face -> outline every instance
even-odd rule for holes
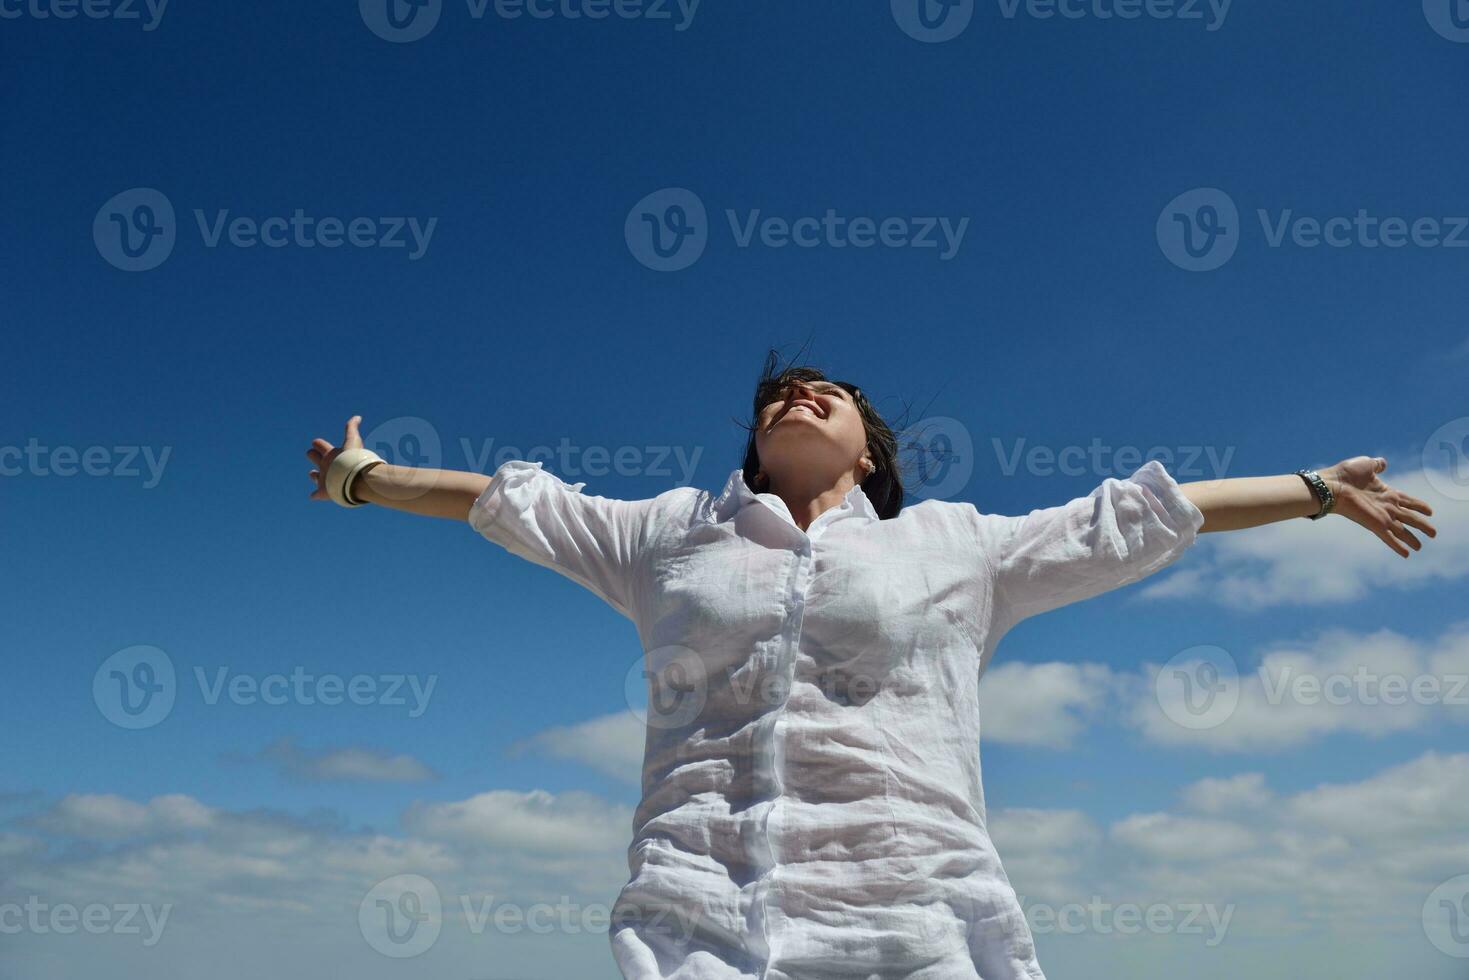
[[[794,467],[818,467],[836,474],[858,466],[866,448],[866,430],[853,396],[837,384],[826,381],[793,381],[780,392],[780,396],[762,408],[757,420],[756,449],[765,472],[774,475]]]

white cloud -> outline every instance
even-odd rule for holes
[[[49,811],[33,819],[31,823],[52,833],[85,839],[103,841],[207,828],[214,823],[217,815],[212,809],[187,796],[171,795],[157,797],[146,803],[139,803],[120,796],[108,794],[71,794],[64,797]]]
[[[1112,670],[1101,664],[1052,662],[1037,664],[1003,662],[989,667],[982,679],[979,694],[982,725],[982,739],[986,742],[1061,747],[1069,745],[1112,698],[1115,681]]]
[[[541,790],[522,792],[498,790],[482,793],[463,801],[447,803],[414,803],[405,814],[402,822],[408,832],[466,847],[489,847],[550,854],[605,852],[626,846],[633,833],[631,808],[615,806],[591,794],[573,791],[557,795]]]
[[[374,749],[350,746],[311,751],[300,747],[291,739],[282,737],[261,752],[259,758],[270,763],[289,778],[310,782],[349,781],[368,782],[420,782],[437,778],[437,774],[426,765],[410,755],[385,753]]]
[[[551,728],[511,745],[511,752],[535,751],[584,764],[631,785],[640,785],[645,741],[645,726],[631,711],[623,710],[571,725]]]
[[[180,794],[146,800],[83,793],[66,797],[27,819],[38,835],[0,834],[0,877],[7,895],[39,895],[50,901],[173,903],[164,943],[149,952],[114,936],[108,946],[46,942],[53,937],[6,937],[22,975],[81,975],[107,965],[109,974],[126,979],[202,970],[232,980],[295,963],[377,980],[395,975],[396,964],[372,951],[357,930],[357,907],[374,883],[407,872],[433,880],[445,904],[444,937],[421,963],[435,972],[473,974],[491,956],[501,972],[596,976],[611,972],[605,932],[470,936],[459,898],[555,904],[565,901],[609,904],[625,876],[629,810],[587,794],[497,790],[454,802],[421,802],[407,809],[397,834],[352,829],[338,820],[221,809]],[[1253,976],[1278,980],[1301,975],[1301,964],[1280,958],[1287,949],[1307,961],[1333,959],[1335,977],[1374,977],[1376,965],[1340,955],[1344,943],[1395,949],[1407,976],[1436,953],[1421,936],[1420,911],[1435,885],[1469,869],[1463,814],[1469,811],[1469,754],[1429,754],[1362,780],[1279,794],[1257,772],[1200,780],[1181,788],[1179,809],[1125,814],[1105,825],[1078,809],[997,809],[989,823],[1012,882],[1026,906],[1129,902],[1186,912],[1191,903],[1207,902],[1222,914],[1204,929],[1226,929],[1226,941],[1206,950],[1204,934],[1039,936],[1047,972],[1104,978],[1137,975],[1138,963],[1206,962],[1198,977]],[[64,846],[46,853],[35,845],[43,835]]]
[[[1464,814],[1469,812],[1469,754],[1430,753],[1357,782],[1330,784],[1286,795],[1273,792],[1259,773],[1201,780],[1180,789],[1181,810],[1129,814],[1111,822],[1101,834],[1090,817],[1072,810],[998,810],[992,821],[992,832],[1014,886],[1031,903],[1133,902],[1181,907],[1197,901],[1235,907],[1234,935],[1260,940],[1269,936],[1316,934],[1322,943],[1337,942],[1342,934],[1384,941],[1390,936],[1415,935],[1423,953],[1436,955],[1423,940],[1419,918],[1428,894],[1446,879],[1469,871],[1469,841],[1464,834]]]
[[[1469,754],[1445,755],[1431,752],[1410,763],[1393,768],[1356,784],[1322,786],[1290,798],[1286,803],[1287,812],[1295,821],[1353,840],[1400,841],[1406,844],[1429,835],[1453,831],[1460,838],[1469,827]]]
[[[1114,824],[1110,830],[1111,839],[1159,861],[1188,862],[1221,858],[1246,852],[1256,845],[1256,836],[1249,829],[1224,820],[1216,820],[1161,813],[1134,814]]]
[[[1207,778],[1196,782],[1187,787],[1182,794],[1184,805],[1192,811],[1208,814],[1217,814],[1263,807],[1269,805],[1272,799],[1272,794],[1265,784],[1263,775],[1256,773],[1246,773],[1226,778]]]
[[[1254,609],[1293,604],[1327,604],[1354,601],[1384,588],[1408,589],[1439,581],[1453,581],[1469,576],[1469,549],[1454,545],[1469,538],[1469,503],[1440,494],[1422,469],[1395,476],[1391,470],[1383,476],[1392,485],[1429,503],[1435,513],[1429,520],[1439,532],[1436,540],[1418,533],[1425,546],[1406,560],[1395,554],[1371,532],[1337,515],[1320,521],[1290,520],[1238,531],[1202,535],[1177,572],[1140,588],[1138,596],[1154,598],[1204,598],[1238,608]],[[1434,474],[1440,485],[1447,483],[1447,476]]]
[[[1469,721],[1469,626],[1458,623],[1431,640],[1418,641],[1386,629],[1363,634],[1337,629],[1323,631],[1303,641],[1278,643],[1266,649],[1253,668],[1241,658],[1233,658],[1237,679],[1220,675],[1238,699],[1232,710],[1220,711],[1207,728],[1181,724],[1179,702],[1190,695],[1184,686],[1158,682],[1160,665],[1144,664],[1144,674],[1129,684],[1123,716],[1152,742],[1197,746],[1213,752],[1280,751],[1331,735],[1349,733],[1374,737],[1426,729],[1437,720]],[[1204,683],[1203,662],[1172,665],[1200,678],[1198,687]]]

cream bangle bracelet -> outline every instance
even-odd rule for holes
[[[364,505],[366,501],[354,499],[349,493],[353,480],[368,467],[385,461],[377,454],[364,448],[342,450],[333,460],[326,474],[325,485],[329,497],[340,506],[353,507]]]

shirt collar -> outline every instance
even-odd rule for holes
[[[764,501],[789,521],[790,515],[780,498],[773,494],[756,494],[745,483],[742,469],[736,468],[730,474],[722,491],[710,504],[709,520],[715,524],[729,519],[745,507],[762,502],[760,498],[768,498]],[[878,521],[880,516],[860,485],[855,483],[841,502],[819,516],[830,521],[840,519],[845,516],[859,516]]]

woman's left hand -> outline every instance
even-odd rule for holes
[[[1370,530],[1403,558],[1422,548],[1422,543],[1408,528],[1415,528],[1431,538],[1436,536],[1436,529],[1420,515],[1432,516],[1432,509],[1426,502],[1393,488],[1380,479],[1379,474],[1387,468],[1387,460],[1381,457],[1357,456],[1321,471],[1321,475],[1337,497],[1333,513],[1341,515]]]

